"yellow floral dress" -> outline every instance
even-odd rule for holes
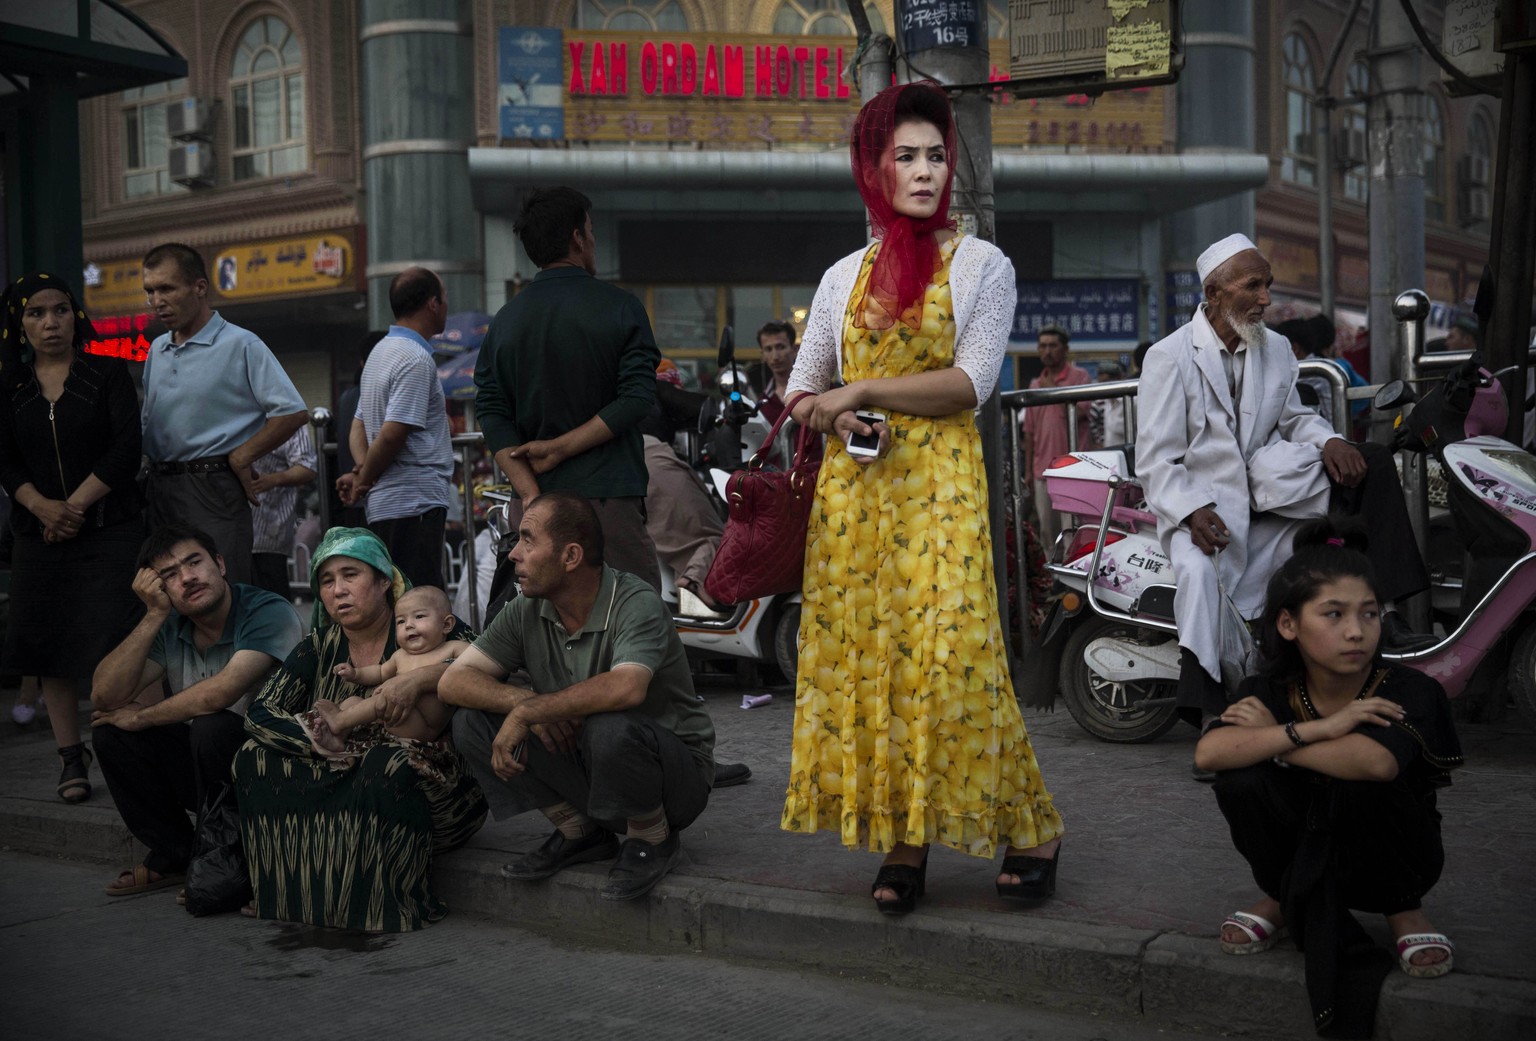
[[[1043,783],[1012,688],[998,616],[982,446],[971,410],[939,418],[890,413],[891,450],[867,467],[853,461],[837,438],[829,438],[809,523],[790,777],[781,826],[790,831],[838,830],[845,846],[887,853],[897,843],[938,843],[987,858],[1000,846],[1032,847],[1062,834],[1063,824]],[[843,322],[842,377],[844,381],[914,374],[953,365],[956,333],[948,273],[958,236],[943,247],[940,267],[925,295],[920,328],[861,329],[856,323],[877,247],[867,251]]]

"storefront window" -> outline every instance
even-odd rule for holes
[[[821,35],[854,36],[856,31],[844,0],[784,0],[776,14],[773,27],[776,35]],[[865,7],[873,33],[886,33],[882,17],[872,4],[866,3]]]
[[[1438,100],[1432,95],[1426,93],[1423,132],[1423,161],[1425,196],[1425,219],[1442,221],[1446,218],[1445,197],[1445,135],[1442,108]]]
[[[575,10],[574,27],[579,29],[606,30],[654,31],[658,30],[687,31],[689,27],[686,15],[674,0],[581,0]]]
[[[187,190],[169,179],[168,162],[169,141],[166,129],[166,105],[170,101],[178,99],[186,93],[186,78],[130,89],[122,93],[123,159],[124,197],[130,199]]]
[[[272,15],[260,18],[244,33],[233,61],[230,84],[232,98],[234,180],[242,180],[280,175],[302,171],[308,167],[304,111],[304,94],[301,46],[284,21]]]
[[[1367,119],[1365,101],[1369,95],[1369,71],[1365,63],[1356,61],[1349,66],[1346,79],[1347,100],[1358,103],[1345,105],[1338,110],[1341,114],[1339,124],[1362,142],[1367,140]],[[1369,185],[1368,164],[1363,163],[1345,168],[1343,185],[1345,197],[1363,203],[1368,200]]]
[[[1286,134],[1281,169],[1282,178],[1305,186],[1315,186],[1317,182],[1316,152],[1313,103],[1315,88],[1315,73],[1310,53],[1301,36],[1293,33],[1285,37],[1283,43],[1283,65],[1286,106]]]
[[[711,348],[718,343],[717,312],[717,292],[715,286],[658,286],[653,288],[651,296],[651,317],[655,338],[663,353],[672,349]]]

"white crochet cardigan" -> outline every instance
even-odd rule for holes
[[[1016,287],[1013,264],[995,245],[967,235],[956,248],[950,262],[951,299],[956,321],[955,366],[968,374],[975,390],[978,406],[990,395],[999,375],[1015,313]],[[840,378],[844,319],[867,246],[838,261],[826,272],[815,295],[786,395],[805,391],[820,393],[835,385]]]

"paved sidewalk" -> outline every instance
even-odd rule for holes
[[[875,914],[867,894],[879,857],[845,851],[834,835],[795,836],[778,830],[794,706],[785,689],[768,705],[743,712],[738,689],[701,686],[717,724],[720,761],[746,761],[755,773],[749,785],[716,791],[704,816],[684,834],[685,860],[648,900],[617,906],[597,898],[607,865],[577,867],[548,882],[518,885],[501,879],[499,865],[542,841],[549,827],[537,817],[491,823],[464,849],[439,859],[434,878],[451,906],[584,940],[635,944],[888,977],[904,985],[942,988],[978,998],[1133,1019],[1169,1029],[1276,1038],[1311,1038],[1298,953],[1287,944],[1253,959],[1221,956],[1214,938],[1223,915],[1254,900],[1251,878],[1231,846],[1209,788],[1188,779],[1194,732],[1180,727],[1147,746],[1110,745],[1083,733],[1064,710],[1025,716],[1048,784],[1067,823],[1057,900],[1033,912],[1009,908],[992,892],[996,865],[937,848],[929,865],[928,896],[915,915],[892,919]],[[1536,736],[1512,720],[1501,726],[1467,725],[1461,731],[1469,762],[1441,798],[1447,848],[1446,872],[1425,905],[1431,919],[1457,942],[1457,971],[1439,981],[1416,981],[1394,972],[1383,991],[1376,1036],[1403,1041],[1459,1036],[1475,1040],[1536,1037],[1536,895],[1530,883],[1536,844]],[[0,845],[128,866],[134,853],[103,789],[84,807],[67,807],[52,796],[58,762],[47,739],[19,738],[0,743]],[[1365,926],[1385,944],[1390,938],[1380,918],[1365,917]]]

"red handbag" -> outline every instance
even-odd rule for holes
[[[821,460],[811,452],[817,435],[806,425],[797,434],[793,465],[786,471],[767,471],[762,468],[777,435],[801,395],[789,401],[767,437],[742,470],[729,477],[726,487],[728,516],[721,542],[704,583],[705,590],[720,603],[732,603],[798,591],[802,588],[807,529]]]

